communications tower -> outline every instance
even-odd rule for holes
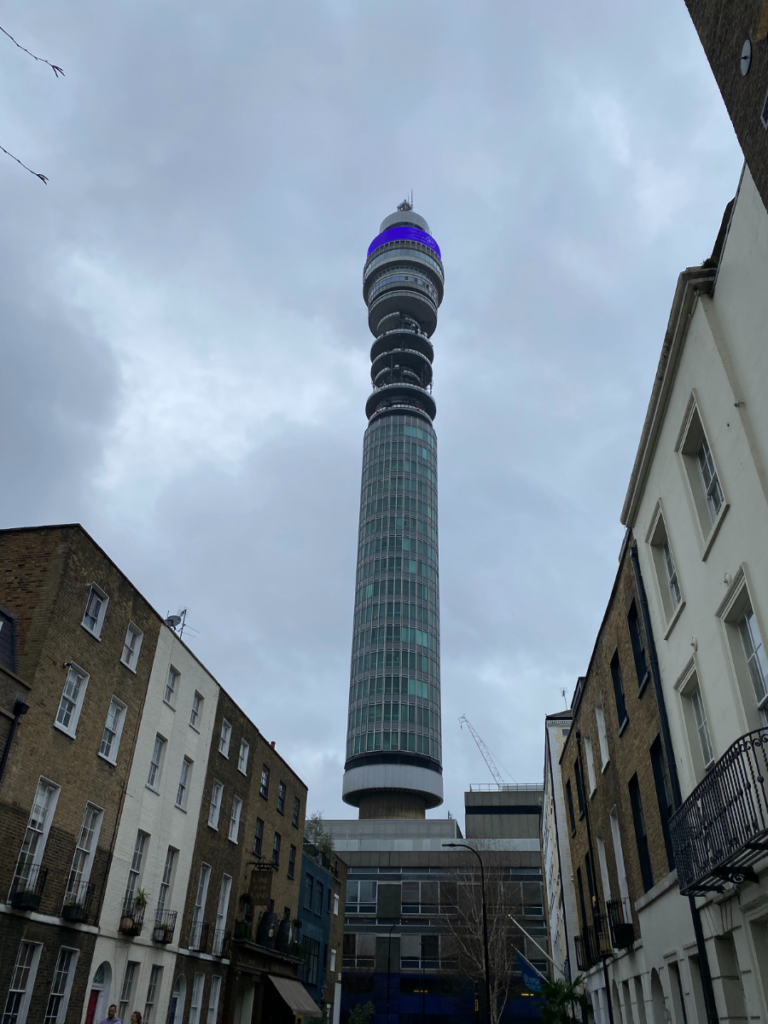
[[[403,202],[385,221],[369,247],[363,273],[363,297],[368,308],[368,326],[375,339],[370,352],[373,390],[366,403],[367,426],[364,442],[347,741],[343,799],[359,809],[359,818],[424,818],[426,810],[442,804],[437,471],[437,440],[433,425],[437,407],[432,395],[433,336],[443,295],[444,275],[440,249],[423,217],[415,213],[410,202]]]

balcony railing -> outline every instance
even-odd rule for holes
[[[768,854],[768,728],[762,728],[741,736],[715,764],[669,821],[680,890],[684,895],[702,895],[714,891],[723,891],[723,882],[758,881],[752,865]]]
[[[582,935],[574,937],[577,957],[577,965],[580,971],[586,971],[602,960],[612,956],[613,952],[607,918],[603,916],[596,916],[592,925],[587,926]]]
[[[123,934],[135,937],[141,934],[146,907],[145,902],[134,899],[130,900],[124,901],[119,927],[119,931]]]
[[[228,955],[231,938],[231,933],[224,929],[215,929],[213,933],[212,956],[225,957]]]
[[[19,865],[12,881],[7,902],[14,908],[29,911],[35,911],[39,909],[48,874],[47,868],[43,868],[39,865]]]
[[[161,911],[156,914],[155,919],[152,937],[154,942],[166,944],[170,944],[173,940],[177,916],[177,911]]]
[[[208,944],[209,922],[193,922],[190,927],[188,946],[190,951],[205,952]]]
[[[611,900],[607,902],[606,906],[612,945],[617,949],[623,949],[631,947],[635,940],[634,927],[631,914],[630,900],[626,899]]]
[[[61,910],[62,919],[72,922],[87,923],[91,911],[91,907],[95,891],[95,886],[87,882],[79,882],[67,886]]]

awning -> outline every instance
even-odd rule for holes
[[[295,1014],[310,1017],[322,1017],[322,1011],[311,998],[301,983],[296,980],[272,975],[268,975],[283,1000]]]

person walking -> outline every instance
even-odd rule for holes
[[[105,1017],[99,1024],[122,1024],[117,1015],[117,1006],[113,1004],[109,1006],[106,1018]]]

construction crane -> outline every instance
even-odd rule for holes
[[[498,785],[505,785],[504,780],[488,748],[485,743],[476,731],[466,716],[462,715],[459,719],[460,727],[466,725],[483,757],[494,779]]]

